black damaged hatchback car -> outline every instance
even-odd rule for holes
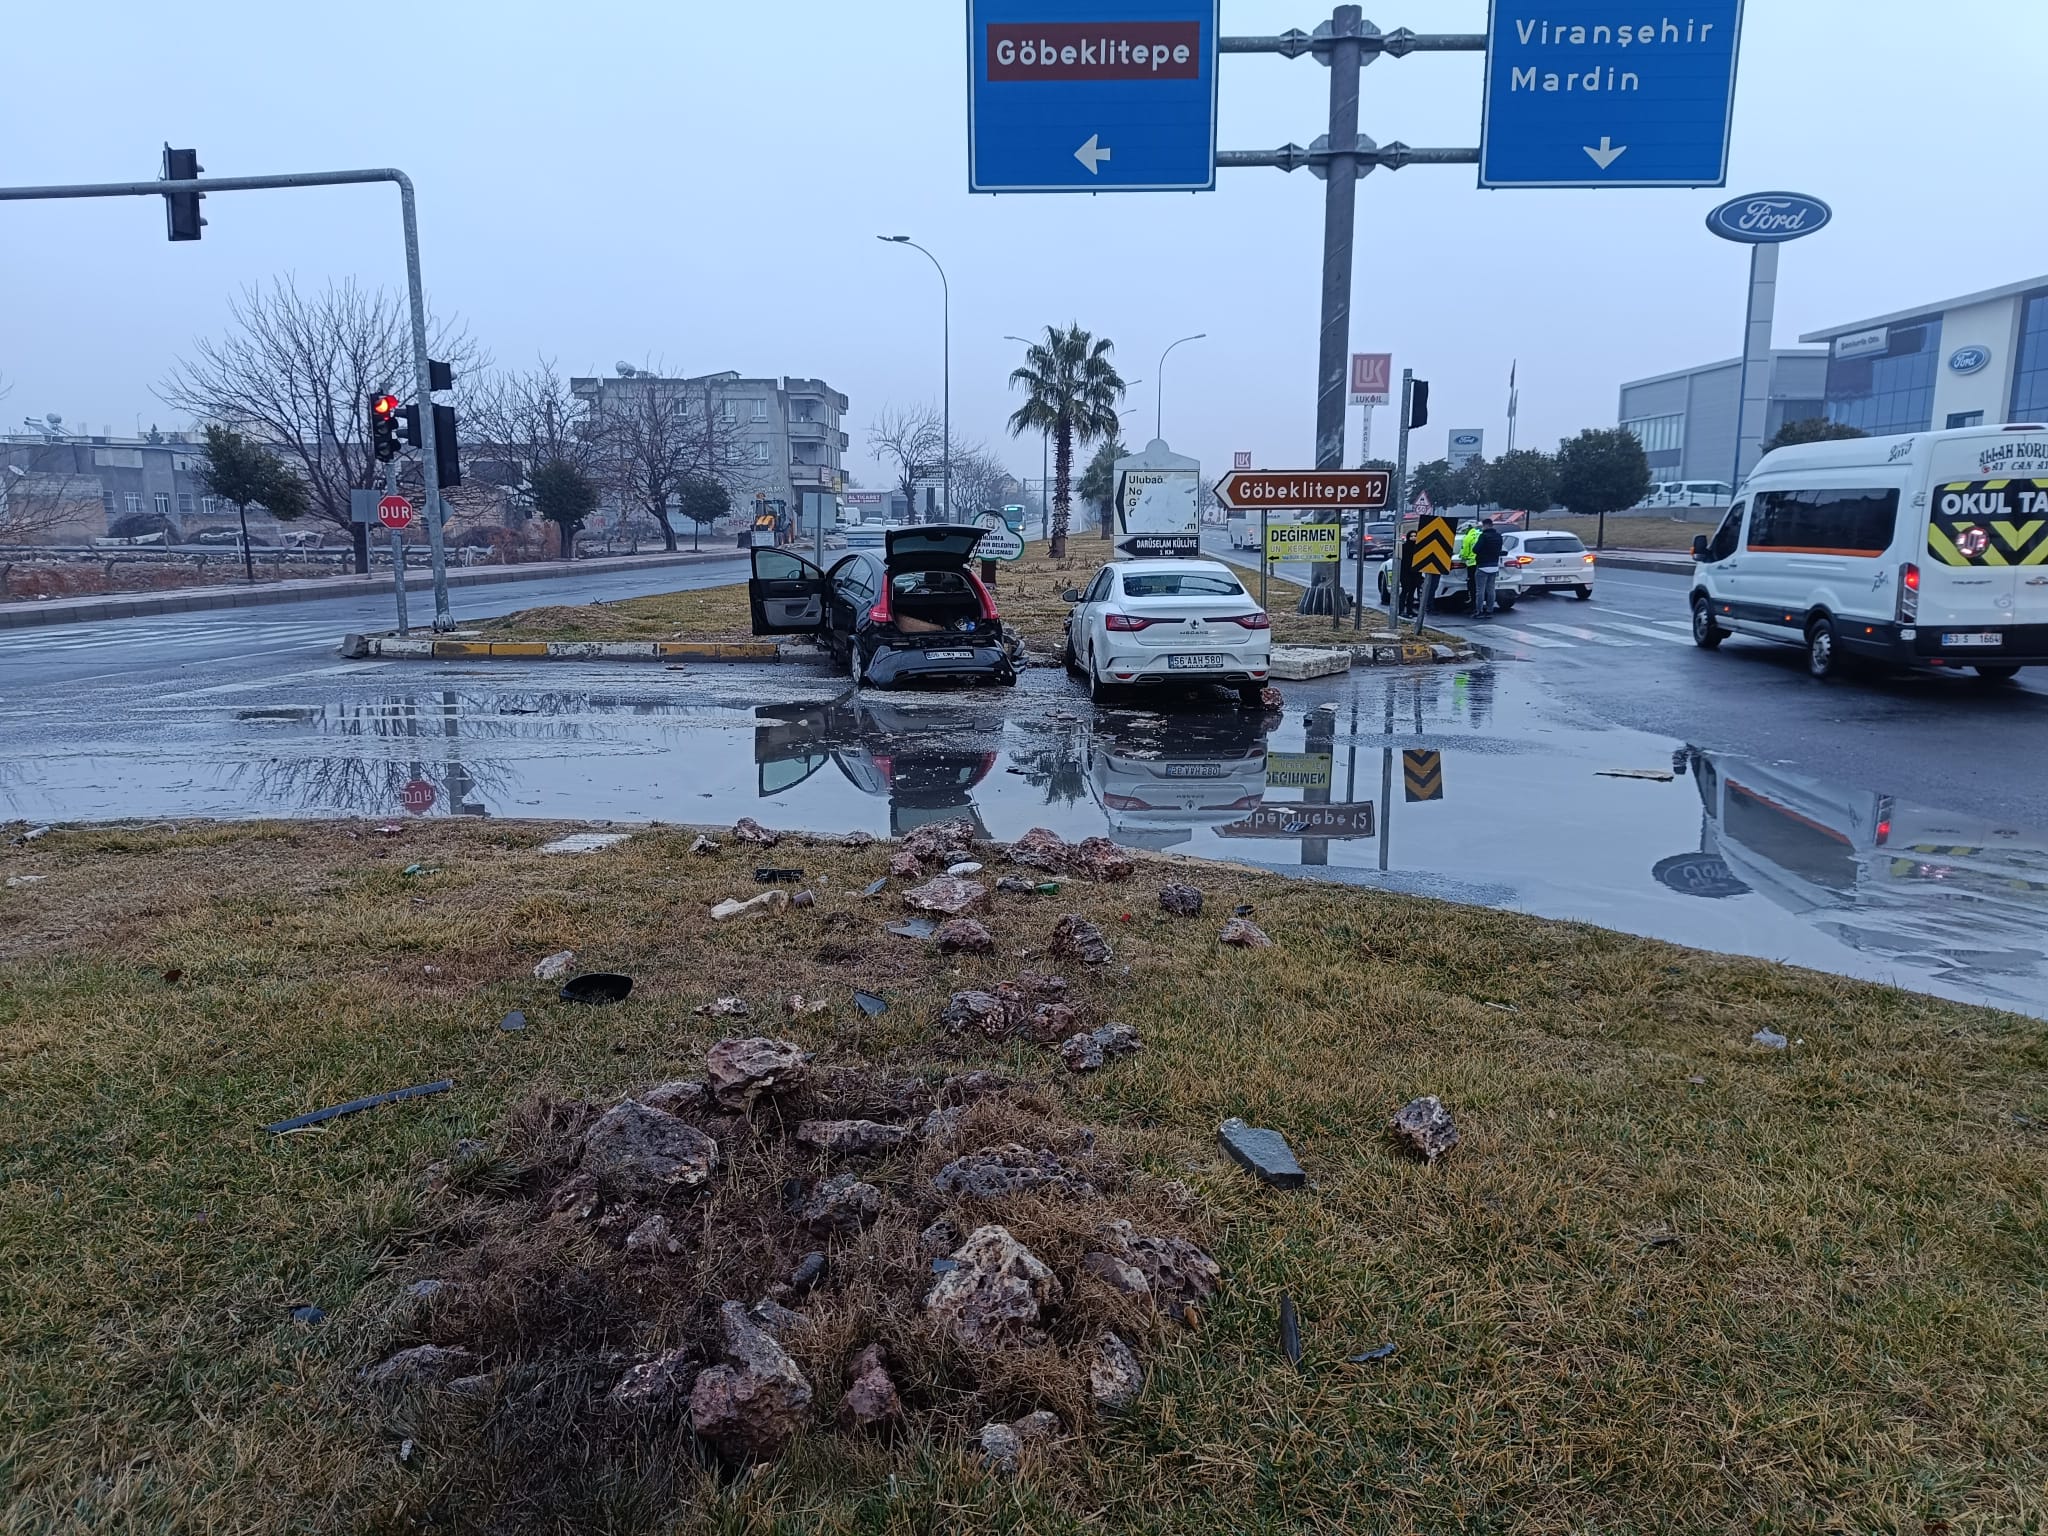
[[[948,524],[891,528],[881,551],[856,550],[825,570],[789,549],[754,549],[749,594],[753,633],[760,635],[813,635],[847,666],[855,683],[887,687],[913,681],[960,680],[1015,684],[1021,651],[1004,631],[993,596],[969,567],[984,529]]]

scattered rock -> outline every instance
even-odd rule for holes
[[[938,948],[945,953],[989,953],[995,949],[995,940],[985,926],[970,918],[955,918],[941,925],[934,936]]]
[[[1134,1351],[1115,1332],[1106,1332],[1097,1340],[1088,1360],[1090,1393],[1097,1406],[1106,1412],[1121,1412],[1134,1404],[1142,1391],[1143,1371]]]
[[[736,1460],[767,1460],[778,1455],[802,1424],[813,1395],[809,1383],[777,1342],[747,1316],[744,1306],[729,1300],[719,1310],[726,1362],[698,1373],[689,1399],[692,1430],[725,1457]]]
[[[1222,1269],[1211,1256],[1186,1239],[1170,1236],[1137,1234],[1128,1220],[1117,1219],[1101,1230],[1111,1256],[1141,1272],[1155,1306],[1175,1319],[1183,1319],[1187,1308],[1203,1303],[1221,1287]]]
[[[809,889],[805,889],[795,892],[791,897],[791,905],[793,909],[802,910],[808,910],[814,907],[817,899],[815,893]]]
[[[1054,956],[1077,960],[1085,964],[1096,965],[1107,963],[1114,955],[1109,942],[1098,927],[1076,913],[1068,913],[1060,918],[1052,933],[1049,949]]]
[[[991,1471],[1013,1475],[1021,1469],[1024,1443],[1011,1425],[992,1422],[982,1427],[977,1436],[981,1459]]]
[[[703,1083],[693,1080],[674,1080],[657,1085],[634,1096],[643,1106],[676,1116],[703,1108],[709,1096]]]
[[[850,1427],[866,1429],[881,1428],[902,1415],[902,1405],[894,1384],[886,1370],[882,1345],[871,1344],[857,1356],[851,1367],[852,1383],[842,1401],[841,1417]]]
[[[911,1132],[907,1126],[887,1124],[863,1119],[847,1119],[828,1121],[809,1120],[800,1123],[795,1133],[799,1143],[833,1157],[871,1156],[896,1149],[909,1139]]]
[[[811,1290],[826,1273],[828,1266],[827,1255],[821,1251],[813,1251],[805,1255],[790,1274],[787,1283],[792,1294],[800,1296]]]
[[[536,979],[545,981],[558,979],[567,973],[575,958],[575,951],[565,950],[549,955],[535,965],[532,973]]]
[[[579,1173],[565,1180],[557,1186],[549,1200],[548,1213],[552,1216],[563,1216],[580,1221],[591,1219],[603,1209],[604,1199],[596,1179],[588,1173]]]
[[[1249,948],[1271,947],[1273,941],[1247,917],[1232,917],[1224,926],[1219,935],[1220,942],[1227,945]]]
[[[927,1259],[949,1255],[961,1245],[962,1237],[957,1225],[949,1218],[939,1217],[919,1233],[918,1252],[920,1258]]]
[[[1297,1189],[1306,1185],[1306,1175],[1282,1135],[1274,1130],[1249,1126],[1244,1120],[1232,1116],[1221,1123],[1218,1136],[1226,1152],[1238,1163],[1268,1184],[1282,1189]]]
[[[1093,836],[1082,840],[1070,850],[1070,867],[1087,878],[1102,883],[1122,882],[1135,874],[1136,862],[1129,853],[1106,837]]]
[[[903,840],[903,849],[923,861],[940,864],[949,864],[965,857],[973,851],[975,836],[975,825],[962,817],[948,821],[928,824],[914,828]]]
[[[694,855],[703,856],[715,854],[720,851],[721,845],[704,834],[700,834],[695,837],[688,851]]]
[[[930,916],[917,916],[886,926],[886,931],[893,935],[921,941],[930,941],[940,925]]]
[[[612,1107],[583,1134],[583,1168],[620,1192],[637,1196],[657,1195],[676,1185],[691,1190],[707,1183],[717,1164],[717,1144],[709,1135],[672,1115],[629,1098]]]
[[[848,1235],[859,1231],[878,1217],[881,1210],[881,1196],[875,1186],[861,1181],[851,1174],[842,1174],[821,1180],[800,1213],[800,1218],[807,1229],[817,1236]]]
[[[632,1367],[621,1376],[607,1395],[607,1404],[614,1412],[637,1415],[650,1414],[679,1409],[687,1403],[692,1387],[704,1365],[694,1349],[686,1347],[668,1351]]]
[[[680,1252],[682,1244],[674,1237],[670,1224],[665,1216],[657,1213],[647,1217],[634,1227],[625,1240],[624,1249],[631,1257],[651,1259],[673,1255]]]
[[[363,1372],[363,1382],[374,1388],[413,1387],[444,1382],[454,1377],[473,1373],[480,1362],[474,1353],[465,1348],[423,1344],[400,1351]]]
[[[1013,1142],[967,1154],[944,1165],[934,1177],[935,1188],[946,1197],[989,1201],[1028,1191],[1039,1191],[1075,1197],[1091,1197],[1097,1192],[1091,1183],[1077,1175],[1049,1149],[1031,1150]]]
[[[1043,1311],[1057,1306],[1064,1295],[1052,1271],[1000,1224],[977,1228],[951,1256],[958,1266],[940,1275],[924,1298],[924,1307],[963,1347],[990,1350],[1010,1344],[1038,1342],[1042,1337],[1039,1327]]]
[[[1262,690],[1261,699],[1261,708],[1268,713],[1283,710],[1285,706],[1284,697],[1281,691],[1272,687],[1267,687]]]
[[[736,918],[772,915],[786,910],[790,903],[789,893],[780,889],[770,889],[744,901],[736,898],[728,898],[715,904],[710,912],[713,922],[725,922]]]
[[[830,1000],[822,997],[808,999],[803,993],[793,993],[786,1000],[786,1010],[791,1016],[798,1017],[813,1015],[826,1011],[830,1006]]]
[[[1019,1031],[1038,1044],[1050,1046],[1075,1032],[1079,1019],[1079,1012],[1074,1006],[1064,1003],[1048,1002],[1033,1005],[1029,1014],[1019,1022]]]
[[[1002,999],[986,991],[967,990],[954,993],[938,1016],[937,1023],[955,1036],[972,1029],[994,1040],[1008,1039],[1015,1031],[1016,1022],[1013,1014]]]
[[[1059,1053],[1071,1072],[1084,1072],[1099,1069],[1105,1061],[1133,1053],[1143,1048],[1141,1038],[1133,1027],[1119,1023],[1110,1023],[1090,1032],[1078,1033],[1064,1040],[1059,1047]]]
[[[759,1096],[778,1093],[802,1081],[811,1055],[793,1042],[762,1037],[726,1038],[713,1045],[707,1053],[706,1064],[711,1090],[718,1103],[730,1109],[749,1110]]]
[[[919,1139],[943,1147],[952,1147],[958,1134],[960,1121],[965,1112],[965,1106],[956,1105],[932,1109],[916,1129]]]
[[[1037,883],[1025,878],[1014,876],[1003,876],[996,881],[995,890],[1000,893],[1011,894],[1035,894],[1037,890]]]
[[[1175,915],[1191,917],[1199,916],[1203,910],[1204,900],[1202,892],[1193,886],[1180,882],[1172,882],[1162,887],[1158,894],[1159,905],[1162,910]]]
[[[764,1299],[753,1304],[748,1310],[748,1317],[779,1343],[784,1341],[797,1329],[809,1326],[809,1321],[802,1314],[771,1299]]]
[[[1112,1289],[1122,1294],[1134,1296],[1150,1296],[1150,1285],[1145,1273],[1134,1265],[1109,1253],[1097,1250],[1085,1254],[1081,1262],[1081,1270],[1100,1279]]]
[[[515,1032],[523,1030],[527,1027],[527,1020],[522,1010],[515,1009],[506,1013],[498,1023],[498,1028],[505,1032]]]
[[[916,879],[922,878],[924,872],[922,864],[914,854],[907,852],[900,852],[891,857],[888,867],[888,874],[897,878]]]
[[[945,873],[952,876],[961,877],[971,876],[981,872],[984,867],[981,862],[972,860],[963,860],[948,866]]]
[[[904,893],[904,904],[914,909],[947,917],[960,917],[987,904],[988,888],[975,882],[951,876],[942,875]]]
[[[717,1018],[734,1017],[743,1018],[751,1015],[751,1006],[743,999],[736,996],[724,996],[699,1006],[694,1011],[698,1016]]]
[[[1064,871],[1072,852],[1071,846],[1055,832],[1044,828],[1033,828],[1011,845],[1007,855],[1011,863],[1053,872]]]
[[[1389,1123],[1389,1131],[1432,1164],[1459,1144],[1460,1136],[1448,1111],[1436,1095],[1425,1095],[1412,1100],[1398,1111]]]
[[[781,841],[781,834],[764,828],[752,818],[742,817],[735,824],[733,836],[737,841],[771,848]]]
[[[1061,1425],[1057,1415],[1048,1410],[1038,1410],[1015,1421],[1010,1426],[1027,1446],[1049,1439],[1058,1433]]]

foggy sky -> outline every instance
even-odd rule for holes
[[[593,6],[502,1],[385,8],[391,18],[432,12],[410,47],[376,40],[362,4],[129,3],[10,7],[0,88],[0,184],[154,178],[161,144],[196,145],[209,176],[395,164],[416,180],[430,302],[463,318],[502,365],[551,355],[567,373],[607,372],[620,359],[681,371],[822,376],[851,397],[849,467],[869,485],[887,482],[866,456],[865,427],[881,407],[940,401],[939,283],[928,262],[873,235],[904,232],[933,249],[951,277],[954,438],[988,440],[1018,474],[1039,474],[1039,441],[1005,434],[1015,334],[1071,319],[1112,338],[1132,390],[1126,440],[1151,437],[1160,348],[1192,331],[1167,368],[1166,437],[1218,470],[1241,448],[1269,468],[1311,464],[1323,186],[1304,171],[1224,170],[1211,194],[971,197],[966,191],[964,22],[961,0],[624,0]],[[1519,358],[1524,446],[1613,421],[1620,381],[1733,356],[1740,345],[1747,252],[1707,234],[1702,215],[1731,193],[1788,188],[1830,201],[1835,224],[1782,254],[1776,339],[2048,272],[2048,209],[2031,153],[2041,142],[2035,73],[2048,45],[2044,0],[1748,0],[1729,185],[1725,191],[1478,191],[1468,166],[1376,171],[1360,183],[1352,347],[1388,351],[1434,383],[1433,414],[1412,456],[1441,456],[1446,426],[1480,426],[1500,452],[1510,363]],[[202,243],[169,245],[157,199],[0,205],[0,421],[60,410],[74,430],[183,425],[153,390],[193,335],[217,331],[235,289],[279,272],[403,289],[396,193],[389,187],[213,195]],[[1363,73],[1361,131],[1422,147],[1478,143],[1481,57],[1382,58]],[[1324,132],[1328,74],[1311,59],[1232,55],[1221,60],[1219,147],[1264,150]],[[1385,29],[1482,31],[1485,0],[1372,0],[1365,13]],[[1329,13],[1306,0],[1223,0],[1225,33],[1310,29]],[[1687,0],[1645,0],[1646,19],[1685,15]],[[1379,411],[1374,451],[1392,457],[1392,411]]]

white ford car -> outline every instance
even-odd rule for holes
[[[1258,708],[1268,678],[1271,619],[1229,567],[1211,560],[1145,559],[1104,564],[1084,589],[1069,589],[1064,597],[1075,606],[1067,619],[1064,659],[1069,669],[1087,677],[1092,698],[1101,703],[1121,690],[1140,686],[1218,684],[1236,689],[1247,708]]]

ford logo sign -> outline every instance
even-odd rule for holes
[[[1990,349],[1982,346],[1966,346],[1957,349],[1949,356],[1947,365],[1951,371],[1960,374],[1971,374],[1982,370],[1989,364],[1991,357]]]
[[[1736,198],[1713,209],[1706,217],[1706,225],[1713,234],[1731,241],[1751,244],[1780,243],[1812,234],[1831,222],[1832,212],[1828,205],[1815,198],[1787,192],[1766,192]]]
[[[1463,447],[1476,445],[1481,439],[1477,433],[1462,432],[1455,435],[1453,440],[1457,446]]]

